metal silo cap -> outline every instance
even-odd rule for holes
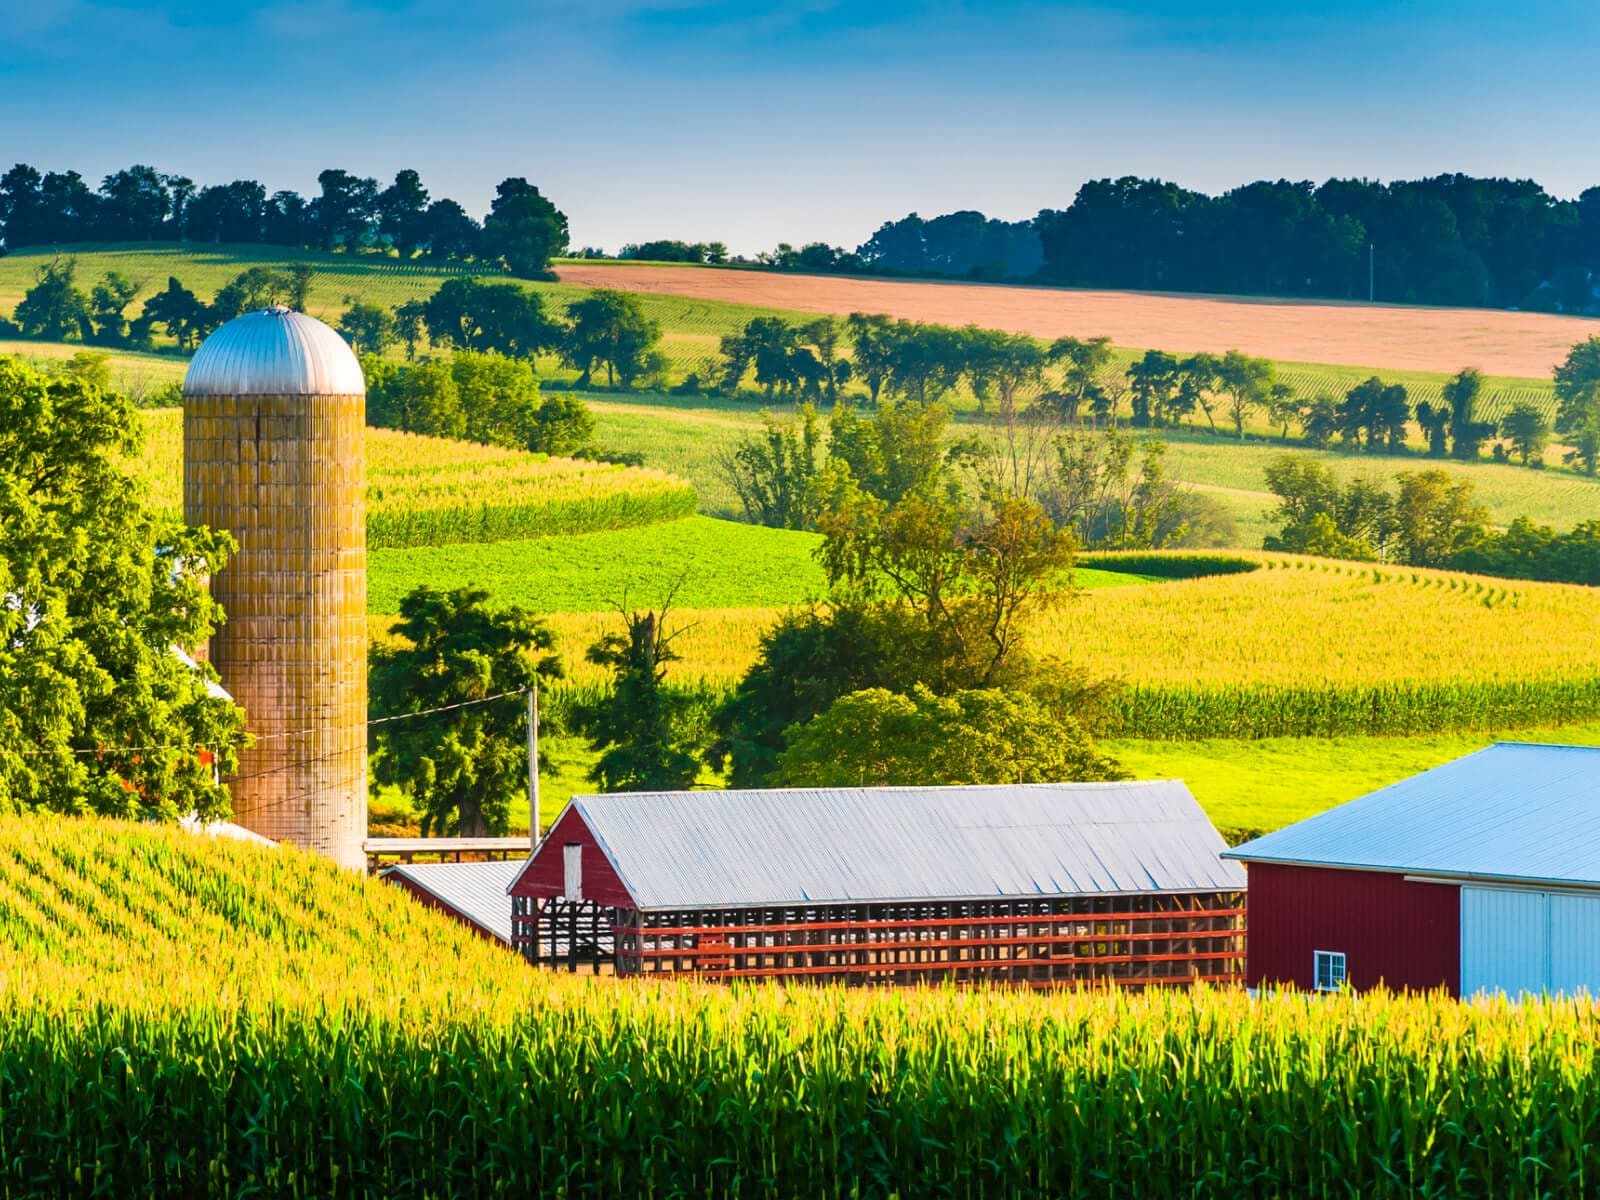
[[[281,306],[274,306],[227,321],[203,341],[188,367],[183,389],[186,396],[301,395],[364,395],[365,382],[358,360],[348,343],[333,329],[317,319]]]

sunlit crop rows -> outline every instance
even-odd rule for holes
[[[8,1195],[472,1195],[1009,1196],[1538,1196],[1591,1194],[1600,1175],[1600,1015],[1586,1003],[1461,1006],[1441,998],[1251,999],[1242,992],[1044,995],[1007,991],[860,991],[667,985],[542,975],[398,893],[301,856],[109,823],[0,821],[0,1193]]]
[[[1118,679],[1127,686],[1112,708],[1112,730],[1127,736],[1173,738],[1383,734],[1531,728],[1600,719],[1600,640],[1587,635],[1600,626],[1600,591],[1574,586],[1497,580],[1446,572],[1257,554],[1258,571],[1128,587],[1087,590],[1036,616],[1030,640],[1034,652],[1082,667],[1090,677]],[[686,613],[693,625],[680,644],[685,659],[671,668],[680,679],[725,688],[754,660],[762,630],[778,618],[779,609]],[[558,618],[574,642],[604,625],[604,616]]]
[[[696,494],[689,483],[659,470],[547,457],[514,450],[380,429],[368,429],[368,536],[371,549],[494,541],[621,528],[687,516],[695,512]],[[177,513],[182,499],[182,419],[176,409],[142,413],[147,434],[145,449],[137,467],[150,484],[156,507]]]

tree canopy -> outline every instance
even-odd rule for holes
[[[216,773],[234,770],[245,721],[237,706],[208,690],[216,674],[184,653],[203,646],[223,616],[203,582],[226,563],[234,542],[224,533],[182,527],[157,516],[123,463],[137,449],[139,427],[132,405],[80,375],[47,378],[11,358],[0,357],[0,618],[0,812],[42,807],[62,812],[170,819],[192,813],[208,819],[229,815],[229,798]]]
[[[506,834],[512,802],[526,791],[528,778],[526,690],[562,674],[553,634],[543,622],[520,608],[490,609],[486,591],[468,587],[446,592],[422,585],[401,599],[396,644],[375,646],[370,667],[370,703],[375,717],[447,709],[416,718],[371,725],[374,777],[379,783],[398,786],[420,808],[424,833],[478,836]]]
[[[777,778],[785,785],[821,787],[1024,783],[1120,779],[1128,777],[1114,759],[1100,753],[1076,719],[1055,713],[1029,694],[998,689],[959,690],[940,697],[920,685],[905,695],[879,688],[853,692],[838,699],[819,717],[794,732],[777,765]]]

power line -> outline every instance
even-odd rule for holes
[[[106,746],[88,749],[76,748],[40,748],[24,749],[16,752],[24,756],[69,756],[84,755],[95,756],[140,754],[167,751],[189,751],[222,748],[229,745],[241,745],[231,741],[208,741],[180,744],[160,744],[137,746]],[[404,713],[369,719],[363,723],[363,728],[447,712],[508,698],[525,696],[530,689],[523,688],[409,713]],[[304,736],[318,732],[317,726],[300,730],[267,734],[245,734],[254,738],[254,744],[272,740]]]

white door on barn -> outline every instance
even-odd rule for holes
[[[1588,992],[1600,997],[1600,896],[1570,893],[1463,887],[1461,891],[1461,995],[1501,992],[1509,995]]]
[[[1550,897],[1550,990],[1574,994],[1586,992],[1600,997],[1600,897],[1553,892]]]
[[[1460,992],[1465,998],[1482,993],[1502,992],[1514,997],[1524,993],[1539,994],[1547,990],[1549,974],[1548,945],[1548,899],[1545,893],[1482,888],[1461,887],[1461,959]]]

